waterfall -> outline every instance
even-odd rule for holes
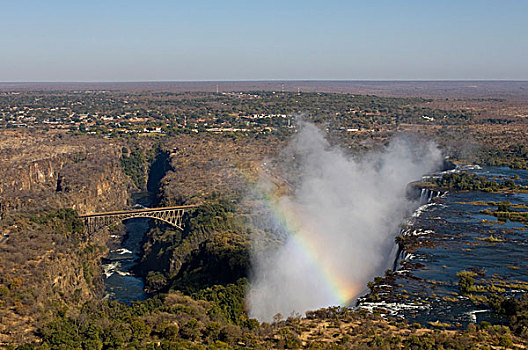
[[[390,253],[390,260],[394,261],[393,262],[392,267],[392,271],[396,271],[398,264],[400,260],[399,255],[400,257],[402,249],[400,245],[401,244],[394,244]]]
[[[445,194],[440,191],[431,190],[427,188],[422,188],[421,190],[419,203],[422,205],[426,204],[432,200],[433,198],[441,196]]]
[[[412,216],[418,216],[425,207],[429,206],[429,202],[434,198],[444,196],[448,193],[446,192],[438,191],[425,188],[421,188],[419,204],[420,205],[413,214]],[[396,244],[391,253],[391,260],[393,257],[393,271],[396,271],[400,262],[407,259],[409,256],[409,254],[403,250],[401,244]],[[412,230],[408,227],[406,228],[400,228],[398,235],[416,235],[418,231],[416,229]]]
[[[424,188],[421,189],[420,200],[420,204],[424,203],[425,199],[426,189]]]

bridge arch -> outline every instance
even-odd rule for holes
[[[97,230],[114,224],[117,222],[135,218],[150,218],[162,221],[178,229],[183,231],[183,218],[185,213],[197,207],[197,205],[190,205],[186,206],[167,207],[157,208],[149,208],[136,210],[107,212],[79,215],[79,217],[83,219],[88,229],[89,233],[95,232]]]
[[[158,220],[166,223],[181,230],[183,230],[183,227],[180,227],[181,225],[174,224],[172,221],[162,218],[158,217],[155,217],[147,215],[138,215],[136,216],[123,218],[121,219],[117,219],[116,222],[121,221],[125,221],[130,219],[139,218],[148,218]]]

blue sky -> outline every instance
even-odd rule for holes
[[[380,80],[493,79],[528,80],[528,0],[480,1],[474,0],[404,1],[273,0],[263,1],[136,1],[132,0],[84,1],[70,1],[0,0],[0,81],[118,81],[173,80],[268,80],[311,79]]]

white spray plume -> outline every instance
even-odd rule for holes
[[[298,171],[292,194],[277,198],[272,205],[280,212],[294,212],[296,219],[289,229],[281,230],[285,225],[278,224],[271,214],[267,229],[278,237],[282,235],[282,243],[271,249],[262,249],[269,237],[254,237],[253,270],[247,297],[250,316],[269,323],[278,312],[284,316],[348,302],[363,292],[368,281],[391,266],[391,253],[399,225],[416,203],[406,198],[406,186],[423,175],[439,168],[442,162],[441,153],[433,143],[418,143],[405,138],[395,138],[383,151],[367,154],[360,158],[346,156],[339,148],[331,147],[317,127],[304,122],[287,149],[292,168]],[[263,184],[264,191],[270,188],[269,184]]]

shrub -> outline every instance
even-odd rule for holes
[[[459,279],[458,286],[459,284],[459,290],[463,293],[469,293],[472,289],[473,285],[475,281],[473,277],[476,276],[476,273],[469,271],[464,270],[459,272],[455,275],[460,278]]]

